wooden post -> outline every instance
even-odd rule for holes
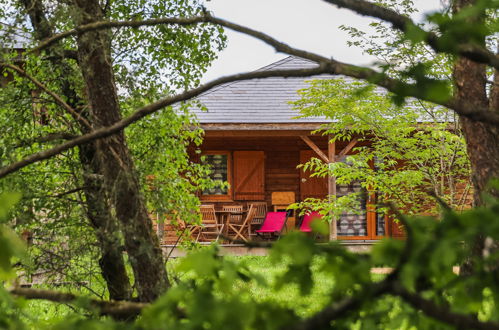
[[[336,196],[336,178],[330,174],[328,177],[328,193],[329,203],[332,203]],[[329,164],[333,164],[336,160],[335,155],[336,153],[335,142],[330,140],[332,138],[328,135],[328,154]],[[333,213],[334,212],[330,211],[330,215],[332,219],[330,226],[329,240],[337,240],[337,220],[333,217]]]

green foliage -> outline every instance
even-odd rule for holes
[[[348,184],[359,181],[367,191],[376,192],[384,202],[391,201],[410,214],[425,212],[436,213],[435,204],[428,203],[428,191],[444,200],[453,207],[463,207],[463,191],[468,183],[469,167],[464,140],[451,113],[445,109],[417,101],[405,106],[394,106],[389,95],[382,94],[371,85],[343,79],[311,81],[311,87],[300,92],[301,99],[292,104],[305,116],[325,116],[332,120],[330,124],[324,125],[322,132],[330,135],[333,141],[348,141],[355,137],[359,138],[358,146],[353,149],[354,154],[329,165],[316,158],[302,165],[302,169],[311,171],[313,176],[325,177],[331,174],[335,176],[338,184]],[[302,204],[308,208],[316,209],[327,215],[331,211],[338,215],[345,211],[358,208],[358,197],[352,194],[332,200],[323,201],[309,200]]]
[[[0,194],[0,251],[3,251],[0,255],[0,281],[11,278],[14,274],[12,267],[12,262],[13,258],[25,258],[25,245],[9,227],[5,223],[8,218],[8,213],[15,204],[16,204],[20,197],[18,194],[9,193]]]
[[[198,85],[201,76],[209,65],[217,56],[216,50],[221,51],[225,46],[225,38],[222,28],[209,24],[188,26],[162,25],[151,27],[143,27],[135,29],[119,29],[114,35],[113,44],[116,55],[115,66],[120,78],[120,85],[133,95],[148,95],[159,91],[168,92],[175,89],[185,89]],[[155,0],[141,0],[137,1],[120,0],[110,2],[108,13],[109,19],[118,20],[137,20],[164,17],[188,17],[202,14],[202,1],[196,0],[165,1]]]
[[[494,34],[498,31],[497,20],[491,24],[482,24],[478,23],[485,17],[490,16],[489,14],[496,15],[499,5],[497,1],[491,0],[478,0],[471,6],[467,6],[461,9],[458,14],[451,15],[447,13],[435,13],[428,16],[428,21],[437,25],[440,33],[439,45],[451,53],[456,53],[458,44],[469,43],[484,46],[484,42],[487,37]],[[478,24],[469,24],[469,22],[475,22]]]

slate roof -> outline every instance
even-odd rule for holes
[[[321,75],[306,78],[298,77],[285,78],[275,77],[234,82],[222,85],[200,95],[197,99],[202,102],[209,111],[202,111],[198,109],[191,109],[197,116],[201,124],[227,124],[246,123],[250,124],[263,123],[322,123],[330,121],[324,117],[296,118],[299,114],[288,102],[300,99],[296,91],[309,87],[307,81],[314,79],[330,79],[335,77],[331,75]],[[262,68],[256,71],[279,69],[298,69],[315,67],[316,63],[296,57],[290,56]]]
[[[339,77],[349,81],[356,80],[349,77],[325,74],[308,77],[294,77],[288,78],[274,77],[233,82],[222,85],[200,95],[197,99],[206,107],[208,111],[203,111],[198,108],[190,110],[197,115],[201,124],[305,124],[326,123],[332,121],[323,116],[317,117],[296,118],[300,113],[288,102],[300,99],[297,91],[309,87],[309,81],[320,79],[334,79]],[[262,68],[256,71],[280,69],[294,69],[311,68],[318,65],[314,62],[294,56],[290,56]],[[412,99],[408,99],[406,106],[418,109],[420,114],[419,122],[433,122],[434,118],[425,114],[421,109],[419,104]],[[438,120],[442,122],[453,122],[454,118],[451,110],[440,114]],[[375,93],[384,94],[388,92],[379,86]]]

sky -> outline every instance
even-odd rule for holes
[[[347,9],[339,9],[321,0],[207,0],[206,6],[214,15],[263,32],[294,47],[308,50],[341,61],[359,65],[368,65],[375,60],[364,54],[358,49],[347,47],[348,34],[337,27],[343,24],[365,29],[373,19],[356,15]],[[254,70],[286,57],[287,55],[275,52],[274,49],[260,41],[233,31],[227,31],[228,41],[228,47],[220,53],[218,58],[208,70],[203,79],[204,83],[220,76]],[[413,0],[421,13],[434,11],[440,7],[440,0]],[[420,14],[413,18],[419,22],[424,15]]]

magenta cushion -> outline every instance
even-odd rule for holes
[[[285,223],[286,219],[286,212],[268,212],[260,229],[256,230],[256,232],[261,233],[267,233],[280,232],[282,229]]]
[[[310,225],[311,222],[316,219],[320,219],[323,217],[322,216],[319,212],[315,211],[305,214],[304,218],[300,226],[300,231],[305,232],[310,232],[312,231]]]

